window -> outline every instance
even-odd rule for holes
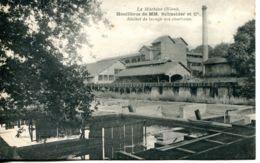
[[[114,69],[114,74],[118,74],[121,70],[122,72],[122,69]]]
[[[201,66],[201,63],[191,63],[191,66]]]
[[[99,75],[98,78],[99,81],[102,81],[103,80],[103,76],[101,75]]]
[[[108,75],[104,75],[104,80],[107,81],[108,79]]]
[[[112,81],[114,80],[114,76],[113,75],[109,75],[109,80]]]

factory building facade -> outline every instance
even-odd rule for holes
[[[187,66],[187,44],[183,38],[172,38],[169,36],[161,36],[156,39],[148,46],[145,45],[140,48],[138,52],[133,54],[120,56],[121,57],[110,58],[86,65],[89,73],[87,83],[111,83],[115,81],[120,82],[134,81],[137,82],[173,82],[183,78],[191,75],[191,71]],[[140,72],[144,72],[141,75]]]
[[[126,69],[122,70],[121,72],[117,74],[117,78],[116,82],[123,83],[142,82],[140,83],[147,82],[158,82],[156,83],[165,82],[176,82],[182,79],[190,76],[190,71],[180,62],[178,62],[170,60],[162,59],[164,60],[155,60],[136,63],[128,64],[126,65]]]
[[[124,69],[125,69],[125,65],[118,59],[114,59],[116,58],[112,59],[108,59],[99,61],[94,63],[88,64],[86,66],[89,74],[87,77],[86,83],[93,83],[98,84],[107,83],[111,83],[115,81],[116,77],[117,74]]]
[[[164,59],[168,60],[172,60],[180,62],[184,65],[187,66],[187,57],[186,59],[187,45],[188,45],[184,40],[183,38],[173,38],[167,35],[165,36],[163,36],[159,37],[153,41],[152,42],[150,46],[144,46],[138,51],[145,56],[145,60],[147,61],[156,60],[160,60]]]
[[[99,90],[101,88],[108,90],[122,93],[136,91],[149,92],[152,94],[170,94],[175,96],[186,97],[196,96],[203,97],[224,97],[222,98],[237,96],[236,88],[241,86],[243,83],[243,79],[238,78],[235,76],[236,72],[231,66],[230,62],[224,58],[208,58],[207,20],[207,6],[202,6],[202,44],[203,50],[202,54],[188,51],[188,45],[184,39],[180,37],[178,38],[173,38],[167,35],[165,36],[161,36],[152,41],[150,45],[143,45],[136,54],[118,57],[116,61],[121,63],[111,66],[111,69],[120,69],[117,73],[113,73],[114,77],[112,82],[112,80],[106,83],[115,83],[111,85],[92,85],[91,88]],[[107,75],[108,71],[101,71],[95,75],[97,76],[102,75]]]

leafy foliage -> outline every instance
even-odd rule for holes
[[[234,43],[230,45],[230,47],[228,51],[228,58],[233,64],[233,66],[237,71],[241,77],[245,77],[248,79],[247,80],[241,91],[242,95],[248,98],[254,98],[255,96],[255,20],[251,20],[243,25],[243,26],[239,27],[235,36],[234,37]]]
[[[247,76],[251,75],[255,73],[255,20],[253,20],[248,22],[244,25],[238,28],[236,35],[234,37],[235,42],[230,46],[228,53],[229,54],[228,58],[233,62],[233,66],[237,69],[240,74],[240,75]]]
[[[203,53],[203,45],[200,45],[195,48],[190,51],[192,52],[199,53]],[[209,44],[208,47],[208,52],[210,53],[213,49]]]
[[[90,114],[89,104],[92,99],[91,93],[84,85],[84,81],[87,74],[86,70],[80,68],[76,64],[80,58],[76,51],[83,43],[88,44],[87,35],[81,30],[83,26],[101,21],[106,24],[109,24],[107,20],[103,18],[103,14],[100,9],[100,2],[93,0],[24,0],[20,1],[6,0],[0,0],[0,43],[0,93],[5,92],[8,96],[0,98],[1,110],[14,110],[18,115],[34,116],[34,113],[42,113],[50,115],[58,121],[66,121],[75,118],[76,110],[83,110],[86,119]],[[69,57],[63,57],[65,52]]]
[[[210,58],[215,57],[227,57],[228,55],[229,44],[225,43],[221,43],[217,45],[210,51],[209,56]]]

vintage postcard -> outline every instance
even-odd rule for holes
[[[119,160],[255,160],[256,152],[255,55],[255,44],[256,0],[131,0],[127,1],[117,0],[34,0],[28,1],[0,0],[0,7],[0,153],[0,160]]]

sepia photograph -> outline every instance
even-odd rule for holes
[[[204,160],[212,161],[222,160],[256,160],[256,73],[255,48],[256,0],[108,0],[0,0],[0,161],[57,161],[90,160]]]

